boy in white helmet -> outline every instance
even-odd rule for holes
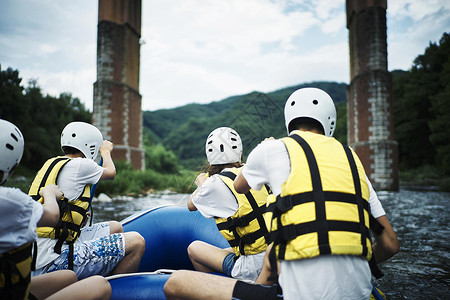
[[[38,191],[49,183],[57,183],[64,195],[65,201],[61,201],[60,206],[61,215],[59,225],[52,227],[41,227],[37,229],[38,236],[37,243],[36,270],[32,272],[32,276],[63,269],[72,269],[80,279],[99,274],[104,276],[114,274],[136,272],[145,249],[145,242],[141,235],[136,232],[123,233],[123,229],[120,223],[116,221],[102,222],[89,227],[81,228],[86,222],[91,199],[91,186],[101,180],[110,180],[114,179],[116,172],[111,155],[113,144],[109,141],[104,141],[101,133],[95,126],[82,122],[71,122],[63,130],[61,136],[61,146],[65,155],[52,158],[48,160],[37,174],[28,193],[36,200],[41,202]],[[102,167],[95,162],[99,151],[103,161]]]
[[[304,88],[296,91],[290,96],[285,105],[285,120],[287,131],[290,136],[282,139],[263,142],[250,153],[246,164],[233,184],[237,192],[244,193],[251,187],[258,190],[265,184],[270,185],[274,196],[268,199],[268,209],[271,214],[271,239],[274,243],[273,259],[281,260],[281,271],[279,279],[285,299],[369,299],[372,290],[371,273],[368,262],[374,253],[377,262],[382,262],[398,252],[399,242],[371,185],[365,174],[364,169],[355,152],[332,137],[336,124],[336,110],[332,99],[328,94],[318,88]],[[382,226],[377,229],[368,221],[371,214]],[[375,231],[376,243],[372,246],[368,229]]]
[[[267,229],[263,218],[268,191],[265,187],[260,191],[250,191],[245,195],[238,194],[234,191],[233,184],[234,179],[242,167],[242,142],[238,133],[230,127],[221,127],[211,131],[206,140],[205,149],[209,167],[207,173],[200,173],[194,182],[198,187],[188,200],[188,207],[190,211],[198,210],[205,218],[214,218],[221,233],[228,241],[232,248],[222,249],[201,241],[195,241],[188,246],[188,254],[196,270],[207,272],[222,272],[231,277],[252,282],[256,280],[262,268],[265,251],[267,247]]]
[[[67,297],[74,297],[80,299],[109,299],[111,292],[110,284],[103,278],[98,275],[79,282],[74,272],[65,270],[37,276],[30,280],[31,258],[31,251],[32,245],[36,238],[36,226],[52,226],[57,224],[59,217],[59,208],[57,202],[63,195],[56,185],[50,184],[41,190],[40,194],[43,198],[42,204],[35,201],[29,196],[18,189],[4,187],[0,187],[0,279],[0,299],[42,299],[50,296],[54,299],[67,299]],[[4,183],[19,163],[24,149],[24,139],[19,129],[13,124],[5,120],[0,120],[0,186]]]

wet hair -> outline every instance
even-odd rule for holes
[[[315,130],[321,133],[322,134],[324,134],[324,130],[322,124],[318,121],[314,119],[306,117],[302,117],[292,120],[289,124],[289,132],[291,132],[294,130],[302,130],[311,131]]]
[[[82,153],[81,151],[73,147],[67,146],[63,146],[62,148],[63,152],[65,155],[69,154],[73,155]],[[84,154],[83,155],[84,157]]]

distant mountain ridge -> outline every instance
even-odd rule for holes
[[[143,117],[144,131],[153,143],[160,143],[174,151],[179,158],[181,164],[191,169],[199,168],[206,160],[204,149],[206,137],[213,129],[223,126],[231,127],[238,131],[243,141],[245,155],[249,153],[260,141],[269,136],[280,137],[286,135],[283,111],[286,100],[293,91],[303,87],[316,87],[325,90],[334,100],[338,108],[345,105],[347,84],[343,83],[321,81],[300,84],[295,86],[283,88],[269,93],[253,92],[242,95],[232,96],[222,100],[204,104],[190,104],[170,109],[164,109],[153,111],[143,111]]]

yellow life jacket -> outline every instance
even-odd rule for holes
[[[269,197],[268,204],[268,217],[271,222],[271,239],[275,245],[277,258],[281,260],[295,260],[329,254],[338,255],[361,255],[369,261],[372,255],[372,250],[369,232],[369,191],[363,166],[353,150],[332,138],[310,132],[296,131],[291,136],[282,139],[287,149],[291,164],[291,170],[288,178],[282,186],[282,193],[276,197]]]
[[[0,299],[28,299],[30,284],[31,260],[31,253],[32,243],[28,243],[6,253],[0,255]]]
[[[219,230],[229,243],[234,250],[237,256],[244,255],[250,255],[260,253],[266,250],[268,243],[268,231],[264,219],[264,215],[266,211],[267,196],[270,192],[269,188],[265,186],[259,191],[251,190],[245,194],[238,194],[235,190],[233,184],[235,178],[242,168],[232,168],[226,171],[219,173],[220,179],[224,182],[235,197],[239,207],[237,211],[231,216],[227,218],[214,218]]]
[[[86,213],[90,204],[90,185],[86,185],[80,198],[74,201],[68,201],[68,199],[63,199],[58,202],[60,210],[60,219],[58,223],[55,227],[38,227],[37,230],[38,237],[45,237],[55,239],[59,240],[58,241],[55,247],[55,252],[60,253],[62,244],[66,241],[67,243],[72,244],[76,241],[80,234],[81,227],[86,217]],[[28,193],[33,199],[42,203],[44,202],[43,198],[39,195],[39,191],[46,186],[50,184],[56,184],[58,175],[62,168],[71,158],[63,156],[58,156],[48,160],[38,172],[32,184]]]

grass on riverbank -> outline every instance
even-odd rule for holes
[[[158,191],[167,190],[178,193],[192,193],[195,189],[194,181],[199,172],[188,170],[180,170],[175,173],[164,174],[151,169],[142,171],[136,171],[126,164],[120,162],[116,164],[117,172],[116,178],[111,181],[103,181],[98,184],[95,194],[104,193],[110,196],[125,195],[136,196],[151,193]],[[443,177],[439,175],[435,167],[426,165],[414,170],[399,171],[399,175],[400,185],[406,186],[410,185],[423,186],[436,186],[438,190],[450,192],[450,177]],[[13,176],[6,182],[5,186],[16,187],[27,193],[32,180],[31,175],[30,177],[18,176]]]
[[[98,183],[95,194],[104,193],[110,196],[125,195],[135,196],[148,194],[153,192],[167,190],[178,193],[192,193],[195,188],[194,181],[198,173],[193,171],[181,169],[174,173],[170,173],[164,174],[151,169],[142,171],[135,170],[128,164],[119,161],[115,164],[117,173],[115,179],[110,181],[102,181]],[[34,174],[25,174],[22,169],[18,174],[13,174],[4,185],[21,189],[25,193],[27,193],[33,179]]]
[[[118,173],[113,181],[103,181],[99,183],[96,190],[96,194],[103,193],[111,196],[116,195],[126,195],[137,196],[164,190],[169,190],[178,193],[192,193],[195,188],[192,184],[197,176],[196,172],[186,170],[182,170],[174,174],[162,174],[152,170],[139,171],[131,170],[125,170]]]
[[[400,185],[409,186],[413,185],[418,186],[435,186],[438,190],[450,192],[450,177],[442,176],[438,171],[436,167],[428,165],[424,165],[416,169],[406,170],[400,170],[399,175]]]

